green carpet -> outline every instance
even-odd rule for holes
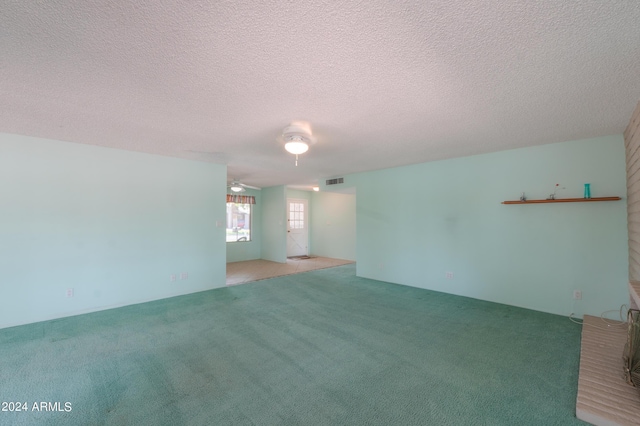
[[[0,330],[0,401],[27,402],[27,412],[0,412],[0,424],[27,425],[382,425],[560,425],[584,424],[574,417],[580,345],[580,326],[562,317],[514,307],[355,277],[355,265],[347,265],[95,313]],[[43,402],[56,411],[34,411],[33,404]]]

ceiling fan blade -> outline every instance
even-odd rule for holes
[[[256,190],[261,190],[261,188],[240,183],[239,185],[245,188]]]
[[[227,186],[229,188],[235,186],[243,188],[257,190],[261,190],[261,188],[249,185],[242,183],[238,180],[237,179],[233,179]]]

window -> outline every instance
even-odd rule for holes
[[[247,241],[251,241],[251,218],[252,204],[246,203],[241,203],[227,202],[226,218],[227,222],[226,227],[226,242]]]
[[[304,229],[304,204],[302,203],[291,202],[289,205],[289,227],[292,229]]]

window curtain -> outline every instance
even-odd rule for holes
[[[227,194],[227,203],[251,204],[256,204],[255,197],[255,196],[240,195],[234,194]]]

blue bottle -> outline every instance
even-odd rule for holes
[[[585,199],[589,199],[591,198],[590,185],[589,183],[585,183],[584,186],[584,197]]]

